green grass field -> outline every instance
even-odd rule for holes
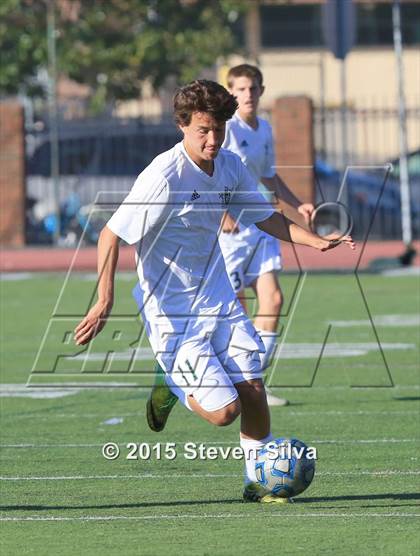
[[[26,280],[8,280],[1,283],[2,396],[1,401],[1,555],[52,554],[191,554],[198,555],[239,554],[295,554],[410,555],[419,553],[420,482],[419,439],[420,409],[418,331],[419,298],[418,277],[360,276],[360,281],[382,348],[380,352],[355,275],[310,275],[299,281],[291,275],[281,277],[286,301],[279,344],[284,342],[270,379],[275,391],[291,399],[291,406],[272,409],[272,429],[276,436],[295,436],[318,449],[317,471],[312,486],[291,504],[278,507],[242,503],[242,462],[234,459],[185,460],[184,443],[192,442],[224,447],[237,445],[239,424],[221,429],[211,426],[177,405],[163,434],[152,433],[145,423],[145,401],[150,377],[151,361],[146,357],[127,375],[127,346],[139,337],[142,327],[134,315],[130,292],[135,278],[118,280],[114,315],[120,319],[122,341],[115,340],[111,324],[96,341],[85,368],[62,358],[53,373],[43,373],[59,353],[75,354],[74,346],[62,340],[88,306],[96,284],[82,275],[72,277],[62,292],[63,275],[38,275]],[[127,459],[129,443],[176,443],[177,459]],[[61,391],[63,397],[47,397],[43,382],[81,384],[81,389]],[[108,441],[117,443],[122,451],[118,460],[106,461],[100,451],[103,444]],[[117,355],[105,364],[102,357],[112,341]],[[29,376],[42,341],[43,347],[35,372]],[[44,338],[54,307],[56,319]],[[86,379],[97,387],[82,387]],[[147,341],[141,337],[141,346],[147,349]],[[127,382],[137,387],[117,387]],[[23,389],[28,380],[33,389]]]

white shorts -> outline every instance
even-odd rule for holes
[[[258,236],[257,241],[249,241],[246,245],[243,241],[239,241],[235,246],[235,234],[230,234],[231,238],[227,241],[220,242],[227,271],[233,290],[237,293],[243,289],[252,285],[258,277],[268,272],[281,270],[280,242],[272,236],[261,232]]]
[[[166,382],[171,389],[188,408],[188,396],[192,395],[202,408],[208,411],[215,411],[228,405],[239,396],[234,385],[241,382],[262,377],[260,354],[265,352],[264,345],[251,322],[238,307],[231,316],[220,317],[211,336],[200,340],[196,339],[184,341],[172,358],[169,354],[161,353],[158,358],[166,373]]]

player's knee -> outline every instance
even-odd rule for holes
[[[247,382],[248,389],[251,394],[259,396],[261,393],[265,392],[265,387],[263,382],[262,379],[252,379]]]
[[[262,379],[251,379],[238,385],[238,391],[243,403],[255,403],[259,400],[265,396],[265,388]]]
[[[241,409],[239,398],[238,397],[235,401],[220,409],[214,412],[212,419],[213,424],[220,426],[227,426],[233,423],[240,413]]]

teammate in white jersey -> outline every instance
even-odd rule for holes
[[[264,370],[269,366],[276,342],[278,322],[283,301],[283,297],[277,275],[281,268],[280,244],[277,239],[260,230],[254,225],[247,228],[237,224],[228,212],[223,223],[223,232],[220,236],[220,242],[228,273],[233,289],[245,307],[244,288],[252,287],[257,297],[258,309],[254,324],[265,346],[265,352],[262,356],[262,366]],[[239,155],[255,179],[262,182],[275,196],[280,205],[282,200],[300,213],[308,224],[314,208],[312,204],[299,201],[276,173],[272,131],[270,124],[265,120],[257,116],[259,100],[264,91],[262,72],[257,67],[247,64],[241,64],[230,69],[227,75],[228,91],[235,96],[238,102],[238,110],[226,126],[226,136],[223,147]],[[275,397],[266,387],[268,404],[272,406],[289,404],[287,399]]]
[[[156,358],[163,368],[170,390],[164,385],[154,388],[151,401],[156,417],[166,420],[169,411],[163,402],[161,393],[166,391],[179,398],[186,407],[213,424],[223,426],[231,423],[241,414],[240,443],[244,450],[246,468],[244,498],[249,501],[283,502],[256,483],[255,462],[257,450],[271,439],[270,419],[261,372],[260,353],[264,347],[250,320],[246,316],[230,285],[218,241],[221,217],[228,207],[235,219],[246,225],[256,223],[261,229],[279,238],[310,246],[323,251],[336,246],[340,241],[329,241],[306,231],[277,213],[258,191],[256,183],[238,156],[221,148],[225,134],[225,122],[232,117],[237,107],[236,100],[220,84],[200,79],[178,90],[174,100],[175,119],[184,135],[183,142],[157,157],[138,177],[131,191],[101,232],[98,244],[98,300],[75,330],[75,340],[78,345],[86,344],[103,328],[113,305],[114,278],[118,257],[120,237],[130,244],[137,243],[136,262],[143,303],[142,313],[148,336]],[[351,237],[345,237],[340,240],[354,248]]]

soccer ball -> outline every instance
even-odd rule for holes
[[[315,471],[315,458],[308,458],[308,447],[302,442],[293,438],[280,438],[271,441],[264,446],[259,452],[256,463],[256,475],[258,482],[273,494],[280,497],[289,498],[297,495],[303,492],[311,483],[313,479]]]

